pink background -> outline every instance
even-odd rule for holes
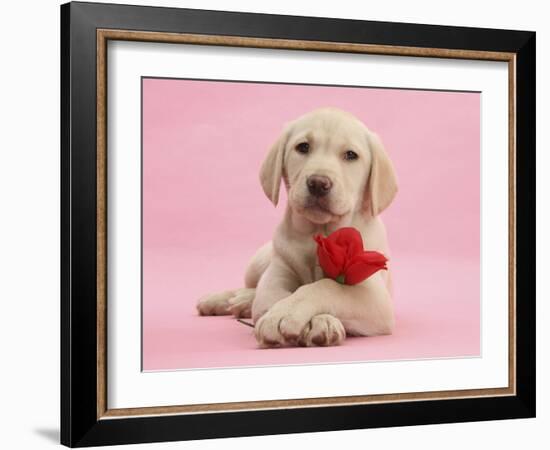
[[[143,79],[143,370],[158,370],[207,367],[298,364],[357,361],[476,356],[480,353],[480,95],[469,93],[179,80]],[[304,113],[321,106],[335,106],[353,113],[380,135],[398,173],[400,189],[396,200],[383,215],[392,251],[396,329],[392,336],[347,339],[342,346],[325,348],[258,349],[251,329],[230,317],[198,317],[195,308],[196,300],[205,293],[241,286],[246,263],[257,247],[269,240],[284,211],[285,195],[277,209],[266,199],[258,182],[258,167],[285,123]]]

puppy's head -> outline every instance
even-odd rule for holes
[[[288,124],[271,149],[263,163],[260,172],[260,180],[266,196],[276,205],[278,201],[281,179],[283,180],[288,191],[289,206],[296,212],[316,224],[323,224],[335,221],[342,217],[363,210],[375,217],[390,204],[397,191],[396,175],[393,166],[378,137],[367,129],[364,124],[351,114],[332,108],[323,108],[309,113]]]

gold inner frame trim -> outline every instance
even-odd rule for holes
[[[516,210],[515,132],[516,128],[516,53],[452,49],[396,46],[316,41],[308,41],[231,36],[170,33],[107,29],[97,29],[97,200],[97,419],[113,419],[132,416],[144,416],[228,412],[235,411],[297,408],[430,400],[439,400],[484,397],[509,396],[516,394],[516,238],[515,232]],[[400,56],[499,61],[508,62],[509,84],[509,226],[508,240],[509,252],[509,298],[508,387],[496,388],[368,395],[239,402],[109,409],[107,403],[107,214],[107,46],[108,40],[113,40],[240,47],[373,54]]]

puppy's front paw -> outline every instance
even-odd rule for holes
[[[320,314],[313,317],[303,330],[298,341],[299,345],[304,346],[333,346],[340,345],[344,340],[346,336],[345,328],[339,319],[329,314]]]
[[[231,314],[229,309],[230,305],[228,300],[235,296],[235,291],[225,291],[223,292],[206,295],[199,299],[197,305],[197,310],[200,316],[205,316],[227,315]]]
[[[304,318],[297,314],[287,307],[279,304],[273,307],[258,320],[255,326],[255,335],[257,340],[261,347],[265,348],[272,347],[279,347],[298,344],[303,329],[308,322],[310,318]]]

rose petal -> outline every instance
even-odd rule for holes
[[[378,271],[387,269],[386,265],[387,259],[381,253],[373,251],[367,251],[360,255],[357,255],[349,261],[344,270],[346,284],[351,285],[358,284],[371,276]]]
[[[317,252],[319,263],[325,274],[329,277],[334,279],[340,275],[343,271],[346,259],[345,249],[333,242],[319,235],[314,237],[314,238],[318,245]]]
[[[354,256],[363,252],[363,242],[362,237],[358,230],[354,228],[350,227],[345,227],[337,230],[329,235],[328,239],[334,242],[345,249],[346,255],[348,259]]]

